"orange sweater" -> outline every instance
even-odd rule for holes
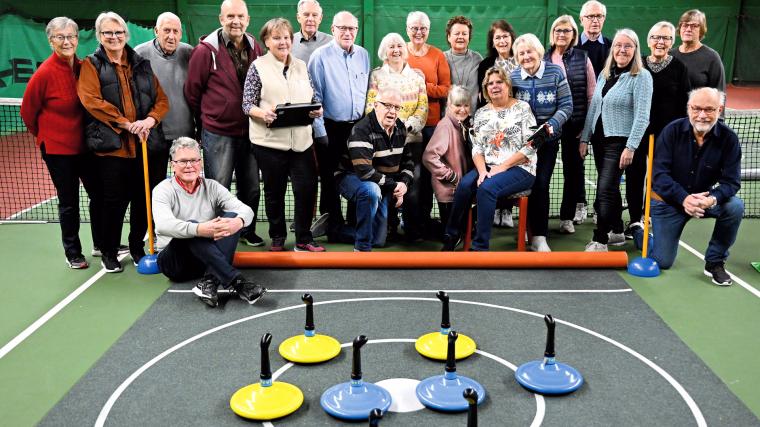
[[[429,108],[426,124],[426,126],[435,126],[440,120],[442,111],[441,106],[446,100],[451,83],[450,70],[444,54],[441,50],[428,44],[428,52],[423,56],[415,56],[410,52],[407,61],[410,67],[418,69],[422,71],[425,77]]]

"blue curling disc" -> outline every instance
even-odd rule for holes
[[[462,376],[456,376],[448,380],[445,375],[438,375],[423,380],[417,385],[416,394],[421,403],[427,407],[437,410],[448,412],[458,412],[468,410],[469,405],[467,401],[463,396],[463,391],[468,388],[476,390],[478,394],[478,405],[482,403],[487,393],[481,384],[470,378]]]
[[[161,273],[157,261],[157,255],[153,254],[151,255],[146,255],[141,258],[138,263],[137,268],[138,273],[143,274],[156,274]]]
[[[629,274],[639,277],[656,277],[660,275],[660,271],[658,263],[654,259],[650,258],[637,257],[629,263],[627,270]]]
[[[584,381],[582,376],[577,370],[570,366],[559,362],[550,362],[548,363],[543,360],[531,361],[520,366],[515,373],[515,378],[523,387],[540,394],[553,395],[557,395],[570,393],[580,388]]]
[[[389,409],[392,402],[391,394],[383,388],[370,383],[358,383],[347,382],[332,386],[323,393],[320,400],[321,407],[329,414],[339,419],[352,420],[367,420],[372,409],[379,408],[383,414]]]

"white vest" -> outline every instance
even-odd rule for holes
[[[270,51],[267,54],[259,57],[251,64],[256,67],[262,84],[259,108],[268,109],[279,104],[292,103],[308,103],[312,101],[313,93],[305,62],[290,55],[290,64],[286,73],[287,79],[283,74],[285,64],[277,60]],[[291,150],[298,152],[304,152],[313,144],[311,125],[279,128],[267,128],[263,120],[249,117],[249,131],[250,139],[253,144],[284,151]]]

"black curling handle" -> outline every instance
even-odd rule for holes
[[[369,415],[369,426],[372,427],[378,427],[379,425],[379,421],[383,416],[382,412],[379,408],[375,408],[373,409],[372,409]]]
[[[555,322],[553,318],[550,314],[546,314],[544,318],[547,328],[547,334],[546,349],[544,355],[546,357],[552,358],[555,357]]]
[[[353,341],[353,359],[351,379],[354,380],[362,380],[361,363],[361,352],[360,350],[363,345],[367,343],[368,339],[365,335],[361,335],[356,337]]]
[[[455,344],[458,337],[457,331],[450,331],[448,335],[447,360],[445,370],[447,372],[456,372]]]
[[[301,299],[306,305],[306,317],[305,330],[310,331],[315,331],[313,308],[313,298],[311,294],[307,293],[302,295]]]
[[[477,391],[472,388],[468,388],[463,391],[463,396],[468,403],[468,408],[467,427],[477,427],[477,402],[479,397]]]
[[[451,327],[450,321],[449,310],[449,297],[447,293],[443,291],[438,291],[436,296],[442,303],[442,315],[441,328],[446,329]]]
[[[272,374],[270,365],[269,352],[269,347],[271,343],[272,339],[271,333],[265,333],[262,337],[260,342],[261,352],[261,371],[260,376],[261,380],[269,380],[272,378]]]

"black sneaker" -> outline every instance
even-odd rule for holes
[[[102,254],[101,261],[101,265],[107,273],[118,273],[123,271],[123,268],[117,257],[112,255],[106,254]]]
[[[133,261],[133,266],[137,267],[140,260],[142,257],[146,256],[145,252],[142,248],[134,251],[130,251],[130,255]]]
[[[728,286],[732,285],[732,280],[726,271],[725,267],[723,262],[715,262],[717,263],[706,262],[704,270],[705,275],[712,278],[712,283],[719,286]]]
[[[458,246],[462,243],[462,237],[456,237],[448,235],[444,235],[443,242],[443,246],[441,251],[455,251]]]
[[[85,269],[89,267],[89,265],[86,260],[82,254],[75,255],[66,257],[66,261],[70,269]]]
[[[234,279],[232,286],[240,299],[251,305],[258,301],[267,291],[267,289],[243,278]]]
[[[123,255],[129,253],[129,247],[125,245],[119,245],[117,249],[117,256],[119,255]],[[91,252],[91,256],[96,257],[101,257],[102,255],[100,248],[96,247],[94,247]]]
[[[212,276],[205,276],[192,290],[193,293],[198,296],[200,300],[210,307],[218,307],[218,296],[217,292],[219,284]]]
[[[240,242],[246,245],[254,247],[260,247],[264,246],[264,240],[255,233],[250,233],[242,237],[241,235]]]

